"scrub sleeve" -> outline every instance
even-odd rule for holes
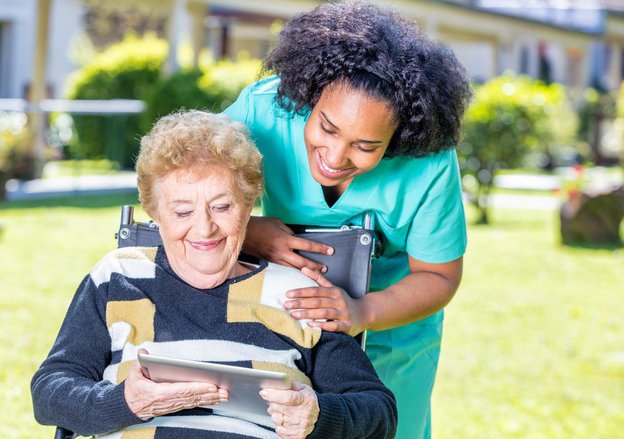
[[[370,211],[374,217],[376,228],[381,233],[384,250],[382,257],[373,261],[370,291],[378,291],[396,282],[408,274],[408,254],[416,259],[431,263],[449,262],[462,256],[466,248],[466,230],[456,153],[452,149],[422,158],[401,158],[384,159],[370,172],[356,176],[345,192],[331,208],[326,204],[321,187],[313,178],[310,172],[303,136],[307,115],[292,115],[277,107],[274,100],[279,79],[274,77],[252,84],[243,91],[236,102],[224,112],[231,117],[246,124],[263,156],[266,187],[262,200],[264,215],[280,218],[285,223],[330,226],[360,222],[362,211]],[[395,394],[399,412],[398,439],[429,438],[431,434],[430,417],[430,400],[439,358],[443,319],[443,310],[422,320],[404,326],[382,331],[368,331],[366,351],[381,379]]]

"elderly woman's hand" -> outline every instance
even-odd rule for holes
[[[327,268],[298,254],[292,250],[306,251],[331,255],[335,252],[330,246],[294,236],[293,231],[277,218],[252,216],[248,224],[243,250],[248,253],[278,264],[299,269],[306,267],[313,270],[324,271]]]
[[[158,416],[206,405],[213,405],[228,400],[228,391],[209,383],[191,382],[167,383],[155,383],[143,375],[140,364],[137,360],[132,366],[125,381],[124,397],[129,408],[138,418],[145,420]]]
[[[319,407],[316,394],[312,388],[306,385],[293,381],[291,390],[282,390],[267,388],[263,388],[260,393],[261,397],[269,403],[268,413],[271,415],[272,422],[276,425],[276,432],[282,439],[303,439],[312,432],[319,415]]]
[[[303,267],[302,272],[319,284],[319,287],[309,287],[291,290],[286,293],[287,299],[284,303],[284,308],[292,310],[290,315],[296,319],[310,319],[309,326],[318,327],[325,331],[336,332],[343,332],[355,336],[366,329],[364,304],[362,299],[356,300],[352,298],[341,288],[335,286],[320,273]]]

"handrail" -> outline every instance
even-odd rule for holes
[[[142,113],[146,107],[145,103],[141,100],[127,99],[93,100],[76,100],[54,99],[46,99],[39,102],[30,102],[24,99],[0,99],[0,111],[12,111],[40,113],[63,112],[78,114],[103,115],[109,114],[113,115]]]

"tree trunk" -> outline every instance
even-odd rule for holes
[[[6,183],[8,180],[8,174],[6,171],[0,170],[0,201],[4,201],[6,197]]]
[[[487,225],[490,223],[489,212],[489,197],[491,190],[491,184],[481,184],[478,193],[475,203],[478,211],[478,217],[476,223],[482,225]]]

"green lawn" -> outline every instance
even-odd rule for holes
[[[494,225],[470,227],[464,279],[457,296],[448,308],[440,369],[434,395],[434,438],[612,438],[621,435],[624,419],[624,326],[620,323],[624,315],[624,251],[565,248],[558,245],[555,212],[499,210],[493,212]],[[132,195],[0,204],[0,320],[4,325],[0,341],[0,438],[52,438],[52,428],[38,426],[32,418],[29,385],[30,377],[48,352],[76,286],[98,258],[116,245],[112,235],[119,222],[119,204],[134,201]]]
[[[465,258],[464,279],[458,295],[447,308],[443,349],[433,402],[434,438],[621,438],[624,423],[624,269],[624,251],[596,250],[562,247],[558,241],[556,212],[499,210],[494,212],[494,225],[474,226],[469,229],[469,248]]]

